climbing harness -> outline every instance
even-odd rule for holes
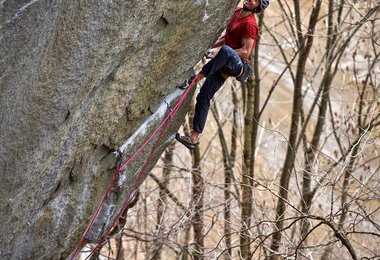
[[[245,63],[244,64],[241,69],[239,74],[236,76],[231,75],[227,73],[221,69],[219,70],[222,77],[226,80],[230,77],[235,77],[236,79],[237,80],[241,82],[246,82],[247,80],[250,76],[253,70],[251,66],[249,64]]]
[[[117,170],[101,202],[92,218],[88,227],[87,228],[74,253],[70,258],[71,260],[75,258],[83,246],[87,236],[94,223],[95,220],[99,213],[120,173],[146,146],[161,129],[163,129],[159,136],[153,148],[151,153],[138,176],[136,181],[131,191],[129,192],[127,197],[110,228],[100,241],[87,257],[87,259],[96,251],[103,245],[108,241],[108,237],[110,233],[117,224],[118,220],[122,214],[129,204],[130,197],[134,193],[138,186],[149,164],[156,152],[167,130],[175,115],[183,103],[192,87],[195,83],[199,77],[200,73],[198,73],[192,80],[188,88],[185,89],[183,94],[174,107],[149,137],[133,155]],[[119,155],[123,155],[121,151],[117,150]]]
[[[246,82],[247,80],[251,75],[253,71],[252,67],[247,63],[244,63],[244,68],[242,72],[241,71],[240,75],[236,76],[236,80],[240,81],[241,82]]]
[[[230,77],[236,77],[236,78],[241,76],[242,75],[244,71],[244,68],[243,65],[240,71],[239,75],[235,76],[231,75],[227,73],[222,69],[220,69],[220,72],[223,78],[226,80]]]

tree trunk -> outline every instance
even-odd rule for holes
[[[195,242],[193,254],[192,255],[194,260],[203,259],[204,249],[203,223],[203,201],[204,183],[201,172],[200,165],[200,151],[198,145],[192,152],[192,160],[193,164],[192,175],[192,198],[194,213],[191,222],[193,226],[194,236],[194,242]]]
[[[313,4],[313,10],[311,15],[307,33],[307,35],[300,44],[300,55],[298,60],[294,90],[292,115],[286,156],[281,175],[280,183],[279,198],[276,210],[276,231],[273,235],[271,249],[274,252],[278,252],[281,240],[281,230],[283,227],[283,222],[285,211],[285,203],[288,197],[288,190],[290,177],[293,170],[296,152],[295,148],[298,134],[298,127],[302,104],[302,87],[305,69],[305,65],[313,43],[313,35],[322,0],[315,0]],[[299,6],[299,0],[294,0],[295,7]],[[296,8],[296,17],[299,17],[299,9]],[[276,255],[271,258],[275,259]],[[296,22],[300,23],[300,20]]]
[[[231,259],[232,255],[231,230],[231,194],[232,192],[231,187],[233,184],[233,171],[234,163],[236,152],[237,133],[236,132],[237,116],[235,112],[237,109],[237,98],[236,93],[233,86],[231,88],[232,100],[234,105],[233,122],[231,137],[231,153],[229,153],[228,145],[225,136],[222,123],[220,118],[218,109],[216,103],[213,103],[212,108],[212,112],[218,127],[218,134],[223,154],[224,176],[224,229],[225,245],[226,249],[224,255],[225,259]]]
[[[315,159],[317,155],[321,136],[326,119],[326,113],[329,101],[330,89],[332,79],[332,75],[331,70],[332,70],[333,54],[332,56],[333,51],[332,46],[333,46],[335,37],[333,37],[333,14],[334,2],[333,0],[329,0],[328,11],[328,19],[327,40],[326,49],[328,53],[326,58],[325,65],[326,70],[321,84],[323,89],[322,95],[319,108],[319,113],[311,144],[307,150],[305,156],[305,165],[303,173],[303,182],[301,200],[302,209],[301,210],[303,214],[308,214],[311,206],[312,200],[312,195],[311,178],[311,174]],[[302,238],[305,237],[308,232],[311,223],[307,220],[303,220],[301,227],[301,234]]]
[[[120,238],[116,238],[116,252],[117,250],[116,256],[116,260],[122,260],[124,259],[124,255],[123,240],[123,232],[120,233]]]
[[[204,249],[203,221],[203,202],[204,182],[202,177],[200,163],[201,159],[199,146],[197,146],[191,151],[192,161],[192,195],[190,203],[190,208],[193,209],[193,213],[191,216],[191,223],[193,228],[194,234],[194,241],[195,245],[192,254],[192,258],[196,260],[203,259]],[[193,120],[194,113],[189,114],[189,121],[192,122]]]
[[[241,201],[241,218],[242,224],[240,234],[240,241],[241,259],[248,259],[250,254],[250,244],[249,231],[250,221],[252,210],[252,205],[251,207],[252,199],[252,172],[250,172],[251,166],[252,161],[251,160],[253,152],[251,144],[252,142],[252,126],[254,110],[253,105],[254,96],[253,89],[253,83],[251,78],[246,85],[247,96],[246,101],[246,112],[244,122],[244,132],[243,169],[243,173],[241,185],[242,194]]]
[[[242,225],[240,233],[240,241],[241,259],[247,259],[251,258],[250,246],[251,242],[249,234],[249,230],[251,223],[253,195],[253,184],[254,170],[255,154],[257,134],[258,130],[260,106],[260,87],[259,64],[259,46],[260,36],[257,39],[253,62],[252,65],[254,69],[253,73],[254,79],[250,78],[247,82],[246,87],[247,98],[246,99],[246,111],[244,123],[244,167],[242,181],[241,215]],[[263,16],[263,12],[259,17],[259,28],[262,28]]]
[[[173,159],[173,151],[176,143],[172,143],[168,148],[166,152],[163,160],[164,164],[162,180],[159,187],[159,198],[157,204],[157,215],[156,234],[156,238],[154,242],[152,253],[151,260],[161,260],[161,249],[163,244],[162,231],[164,228],[164,223],[163,218],[165,213],[165,209],[167,204],[167,187],[169,184],[169,177],[171,170],[171,166]]]

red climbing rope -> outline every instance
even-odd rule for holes
[[[163,130],[160,135],[156,142],[152,151],[138,177],[137,180],[132,189],[129,193],[122,207],[119,211],[111,227],[86,259],[87,259],[107,241],[109,235],[112,230],[116,225],[121,215],[128,205],[131,196],[137,188],[141,179],[143,176],[149,164],[157,150],[168,127],[172,121],[174,116],[178,111],[182,104],[186,98],[190,90],[193,86],[199,77],[200,73],[198,73],[184,93],[174,107],[150,136],[132,156],[117,170],[105,194],[92,219],[74,253],[70,259],[74,259],[79,252],[83,245],[89,232],[93,225],[95,220],[101,209],[111,190],[121,171],[138,155],[158,132],[163,128]]]

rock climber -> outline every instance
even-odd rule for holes
[[[175,138],[189,149],[194,149],[199,143],[200,136],[203,131],[206,122],[211,100],[216,92],[220,89],[228,77],[234,77],[240,81],[244,81],[248,78],[252,71],[249,65],[250,56],[255,47],[256,39],[259,33],[257,24],[254,13],[259,13],[269,6],[269,0],[244,0],[242,8],[236,9],[232,18],[227,26],[225,35],[219,38],[212,48],[216,48],[221,47],[217,54],[204,66],[196,80],[199,81],[205,77],[206,79],[200,90],[197,99],[192,129],[189,135],[181,136],[177,133]],[[182,83],[178,88],[185,89],[193,82],[195,75]]]

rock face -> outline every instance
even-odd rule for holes
[[[114,153],[129,137],[129,142],[123,146],[126,160],[161,122],[167,110],[163,109],[161,114],[154,114],[165,101],[173,105],[182,93],[177,90],[170,94],[178,83],[188,76],[189,69],[196,63],[222,30],[233,11],[238,1],[216,0],[172,0],[152,1],[138,0],[118,1],[106,0],[100,1],[40,0],[20,1],[6,0],[0,2],[0,188],[0,259],[34,259],[65,258],[75,249],[115,172],[117,159]],[[123,172],[123,190],[114,190],[112,197],[128,193],[141,165],[149,157],[149,152],[145,152]],[[182,122],[186,109],[186,103],[175,118],[142,179],[148,174]],[[108,210],[107,220],[100,220],[109,226],[117,210]],[[116,209],[121,207],[122,199],[113,199],[111,203]],[[94,232],[94,241],[100,235]],[[151,143],[146,149],[152,149]],[[146,128],[140,127],[145,122]]]

